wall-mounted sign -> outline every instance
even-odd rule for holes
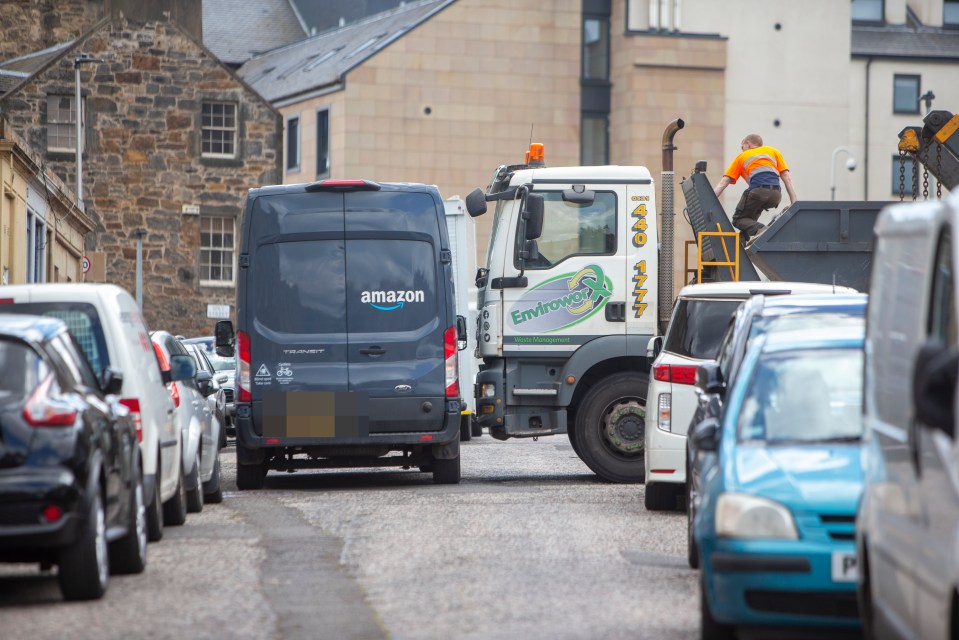
[[[208,304],[207,307],[207,317],[211,319],[230,319],[230,305]]]

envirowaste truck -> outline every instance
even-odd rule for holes
[[[658,236],[654,184],[649,170],[638,166],[545,167],[543,145],[532,144],[525,164],[499,167],[485,192],[477,188],[466,199],[468,213],[475,217],[493,208],[493,225],[485,264],[477,273],[477,356],[482,359],[474,386],[476,420],[497,440],[567,433],[575,452],[598,476],[613,482],[641,482],[644,477],[644,434],[649,366],[648,343],[657,333]]]

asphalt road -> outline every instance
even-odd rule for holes
[[[363,470],[270,474],[263,491],[239,492],[235,489],[233,448],[221,452],[226,493],[223,504],[207,506],[181,527],[166,527],[164,540],[149,545],[147,570],[140,576],[114,576],[102,601],[64,604],[53,572],[41,575],[34,565],[0,565],[0,638],[252,638],[259,639],[342,638],[532,639],[618,638],[667,640],[698,637],[699,607],[696,575],[685,564],[685,513],[649,514],[643,507],[643,486],[601,483],[575,455],[564,436],[500,443],[485,435],[462,445],[463,483],[436,487],[430,475],[398,470]]]

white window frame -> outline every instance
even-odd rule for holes
[[[46,245],[47,241],[46,234],[46,221],[38,212],[28,208],[27,212],[26,283],[42,283],[46,281]]]
[[[47,151],[54,153],[76,153],[76,137],[77,117],[75,101],[75,96],[63,95],[47,95]],[[66,139],[68,147],[50,143],[53,138],[51,134],[55,128],[58,133],[56,137],[58,141]],[[64,113],[58,103],[65,99],[69,101],[69,109]],[[81,110],[84,106],[85,98],[81,97]],[[81,138],[81,151],[84,150],[85,143]],[[64,129],[68,135],[62,135]]]
[[[212,100],[204,100],[201,105],[200,147],[201,151],[201,157],[208,158],[216,158],[233,159],[237,157],[238,145],[238,106],[236,102]],[[206,150],[207,140],[206,136],[207,132],[214,134],[231,133],[231,140],[210,140],[211,150],[215,143],[232,145],[232,152],[228,153]],[[223,113],[218,116],[212,109],[209,115],[210,123],[206,123],[207,115],[207,107],[218,107],[224,107]],[[232,108],[232,126],[227,126],[227,119],[226,108]],[[219,116],[220,121],[216,122]]]
[[[286,154],[285,170],[288,174],[293,173],[299,173],[301,170],[302,146],[302,122],[299,112],[289,116],[286,120],[285,136]],[[295,162],[291,163],[292,155],[290,152],[290,123],[294,121],[297,123],[296,140],[296,147]]]
[[[237,266],[236,233],[236,218],[231,216],[201,215],[200,220],[200,236],[198,262],[200,274],[200,285],[210,287],[235,287]],[[215,266],[221,267],[228,262],[230,266],[230,279],[213,279],[203,276],[209,276],[214,265],[212,261],[212,252],[225,253],[229,250],[229,259],[218,264]],[[225,235],[228,231],[231,237],[231,242],[228,248],[224,242],[221,246],[216,246],[211,242],[209,246],[205,246],[203,237],[205,233]],[[207,231],[207,224],[215,220],[224,222],[224,226],[219,229],[211,228]],[[205,258],[205,252],[211,252],[211,258]]]

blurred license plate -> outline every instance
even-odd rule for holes
[[[858,576],[857,560],[855,552],[837,552],[832,553],[832,580],[835,582],[852,582],[856,581]]]

